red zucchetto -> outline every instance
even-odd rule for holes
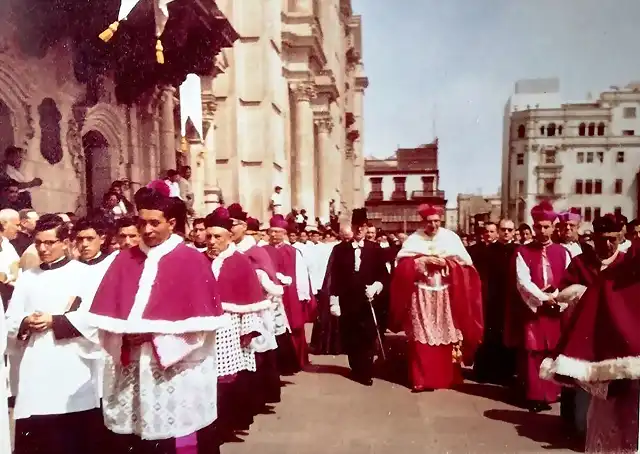
[[[418,213],[422,218],[426,218],[430,216],[439,215],[441,216],[443,213],[443,208],[440,206],[428,204],[422,204],[417,209]]]

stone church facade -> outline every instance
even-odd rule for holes
[[[218,0],[218,5],[240,36],[233,47],[221,50],[225,71],[213,79],[203,81],[205,131],[204,148],[215,155],[215,177],[227,202],[239,201],[249,212],[266,221],[270,197],[276,184],[283,188],[285,209],[306,209],[310,222],[317,217],[328,220],[331,200],[336,212],[348,213],[352,207],[364,206],[363,107],[364,92],[368,85],[362,62],[361,18],[353,13],[350,0]]]

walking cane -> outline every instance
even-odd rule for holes
[[[373,305],[373,297],[369,298],[368,299],[368,300],[372,315],[374,323],[377,336],[377,339],[381,354],[383,361],[387,362],[386,361],[386,356],[378,323],[377,319]]]

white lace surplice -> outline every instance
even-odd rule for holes
[[[404,328],[407,335],[411,340],[421,343],[434,346],[454,344],[463,340],[461,331],[455,327],[451,309],[448,276],[447,270],[431,272],[426,279],[417,283],[410,310],[409,324]],[[459,237],[453,232],[441,227],[433,237],[429,237],[422,231],[418,231],[410,236],[404,244],[398,255],[398,259],[405,257],[414,257],[418,255],[433,255],[444,258],[456,256],[464,263],[468,265],[472,264],[471,258],[466,250]]]
[[[149,343],[132,352],[132,361],[127,367],[115,362],[111,356],[106,357],[103,408],[105,426],[117,434],[138,434],[141,438],[150,440],[174,438],[188,435],[211,424],[217,417],[217,392],[215,347],[212,341],[207,341],[204,346],[176,364],[165,369],[160,367]]]

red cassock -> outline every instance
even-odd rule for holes
[[[454,326],[462,332],[463,339],[462,344],[463,361],[468,364],[472,361],[483,334],[483,320],[481,282],[478,274],[473,266],[462,265],[454,259],[445,259],[449,271],[448,284],[449,299]],[[417,388],[447,388],[461,381],[460,364],[453,361],[453,345],[431,345],[410,341],[410,369],[413,386]],[[418,256],[407,257],[400,260],[395,270],[391,286],[390,329],[396,332],[411,330],[411,306],[418,290],[416,284],[422,276],[416,269],[415,260]]]

